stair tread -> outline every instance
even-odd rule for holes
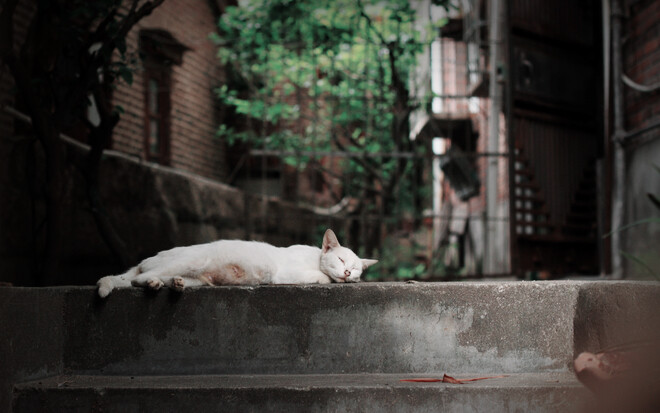
[[[567,215],[568,220],[569,219],[573,218],[578,219],[595,218],[598,212],[594,211],[569,211]]]
[[[562,224],[562,228],[567,229],[572,229],[579,230],[586,229],[590,230],[595,228],[596,224],[595,222],[582,222],[580,223],[567,223],[563,225]]]
[[[535,242],[548,243],[563,243],[586,244],[594,244],[596,240],[592,237],[584,237],[559,234],[517,234],[516,237],[520,240],[526,240]]]
[[[272,375],[152,376],[60,376],[19,384],[14,387],[13,408],[16,413],[40,411],[140,411],[162,413],[189,411],[229,411],[233,412],[284,411],[291,413],[306,412],[353,412],[374,413],[411,411],[430,412],[464,412],[469,405],[471,411],[508,412],[513,404],[521,411],[531,411],[544,413],[565,412],[579,412],[578,407],[591,397],[588,390],[577,381],[571,372],[556,373],[519,373],[503,377],[457,384],[437,382],[403,382],[402,379],[423,378],[442,378],[443,373],[389,374]],[[495,376],[493,374],[455,374],[450,375],[458,379]]]
[[[299,389],[322,388],[373,388],[406,387],[450,386],[453,384],[437,382],[426,383],[400,381],[405,379],[424,378],[443,378],[443,372],[438,373],[423,373],[381,374],[377,373],[361,374],[290,374],[181,375],[135,376],[100,375],[59,375],[17,384],[14,390],[18,392],[31,389],[69,391],[79,389],[98,388],[111,389],[183,389],[192,390],[197,389],[280,388]],[[503,374],[507,377],[494,377],[501,374],[487,373],[452,373],[448,374],[457,379],[485,377],[493,377],[489,379],[470,382],[469,386],[475,388],[582,387],[572,372],[522,373]]]
[[[528,214],[537,215],[549,216],[550,214],[549,212],[541,209],[536,209],[522,208],[516,207],[515,210],[516,213]]]
[[[590,207],[596,208],[596,201],[595,199],[591,199],[587,201],[583,200],[577,200],[572,202],[571,206]]]
[[[546,202],[542,199],[538,197],[530,196],[517,196],[516,194],[515,199],[517,201],[521,201],[525,202],[525,201],[541,203],[545,203]]]
[[[517,220],[516,223],[517,226],[525,226],[538,227],[549,228],[558,226],[556,224],[551,222],[531,221],[521,220]]]

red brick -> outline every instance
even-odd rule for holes
[[[660,6],[657,1],[643,1],[629,9],[630,16],[627,20],[625,33],[627,40],[623,51],[624,55],[624,72],[637,83],[645,85],[655,84],[660,81],[660,31],[657,23],[660,19]],[[626,128],[630,130],[638,128],[658,113],[657,106],[657,93],[645,93],[634,90],[626,86],[624,96],[626,108]]]
[[[182,0],[168,0],[150,16],[139,23],[139,27],[131,32],[128,37],[129,48],[137,49],[139,30],[147,28],[167,28],[176,39],[190,48],[184,55],[182,65],[173,67],[172,71],[171,140],[171,165],[211,178],[222,179],[226,177],[224,145],[214,136],[218,125],[215,122],[215,97],[211,90],[217,85],[219,77],[213,76],[208,73],[222,73],[216,54],[215,46],[208,40],[208,34],[215,30],[215,18],[207,2],[203,0],[188,1]],[[144,107],[142,70],[138,70],[132,87],[121,85],[115,95],[118,103],[123,105],[126,112],[116,129],[115,148],[120,150],[133,151],[137,148],[142,151],[143,130],[142,119]],[[131,122],[127,121],[128,115],[132,115]]]

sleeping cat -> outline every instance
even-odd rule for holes
[[[263,242],[232,240],[222,240],[204,244],[175,248],[161,252],[154,256],[146,259],[123,274],[103,277],[97,283],[99,296],[106,297],[114,288],[121,287],[139,286],[157,290],[166,286],[178,291],[190,286],[217,285],[294,284],[328,283],[333,282],[358,282],[363,271],[378,260],[361,259],[351,250],[340,245],[334,232],[328,228],[324,235],[321,249],[312,246],[296,245],[285,248],[279,248]]]

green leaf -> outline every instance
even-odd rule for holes
[[[208,36],[209,40],[213,42],[215,44],[221,44],[223,39],[219,36],[217,32],[210,32]]]
[[[127,48],[126,43],[126,39],[124,38],[120,38],[116,40],[116,45],[117,49],[123,57],[125,55]]]
[[[651,193],[647,193],[647,196],[650,200],[656,207],[656,208],[660,209],[660,199],[658,199],[655,195]]]
[[[637,264],[647,271],[651,276],[659,280],[660,280],[660,275],[656,274],[644,261],[633,255],[624,251],[620,250],[618,251],[622,254],[621,255]]]
[[[122,64],[119,68],[119,75],[128,85],[132,85],[133,81],[133,70],[127,66]]]
[[[267,120],[272,121],[276,122],[280,117],[283,111],[283,108],[285,106],[281,103],[277,103],[267,108]]]
[[[608,237],[617,232],[620,232],[634,227],[637,226],[650,223],[660,223],[660,218],[653,217],[655,218],[649,218],[636,221],[630,224],[625,225],[604,235],[603,238],[604,238]]]

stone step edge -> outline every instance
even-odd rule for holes
[[[520,373],[504,374],[454,373],[448,374],[457,379],[464,379],[486,377],[491,378],[459,384],[436,382],[413,382],[401,380],[422,379],[442,379],[444,373],[394,374],[369,373],[365,374],[277,374],[255,375],[234,374],[230,375],[174,375],[152,376],[95,375],[59,375],[16,384],[14,388],[14,393],[33,390],[42,391],[70,391],[90,389],[100,390],[145,389],[169,391],[173,390],[246,389],[283,389],[308,391],[315,389],[343,389],[429,388],[492,389],[521,388],[553,388],[576,389],[584,388],[572,372],[548,372],[546,373]]]

